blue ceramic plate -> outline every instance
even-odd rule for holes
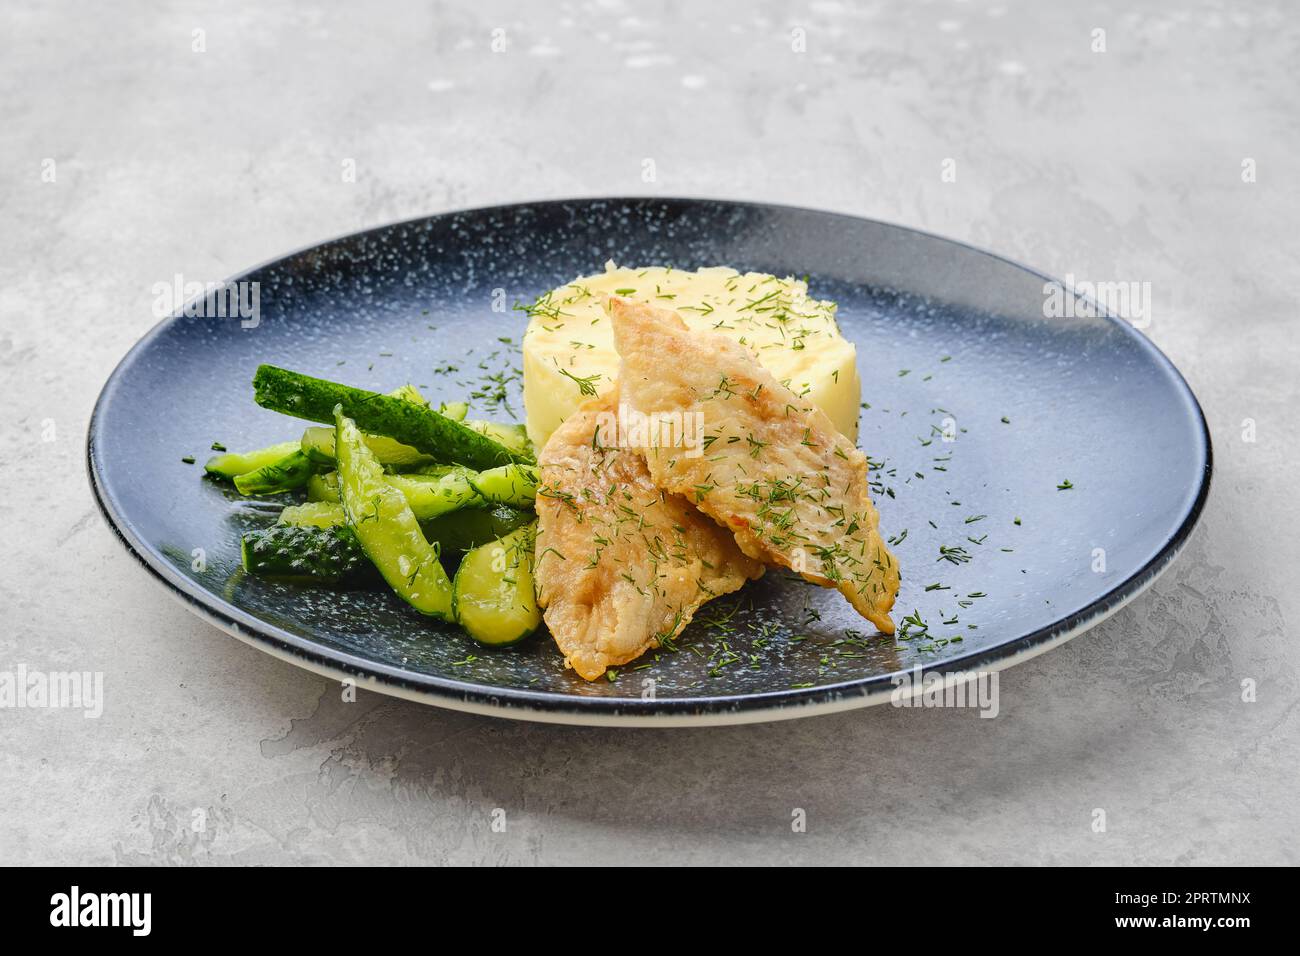
[[[800,716],[888,700],[896,674],[918,668],[947,672],[1004,667],[1056,645],[1105,618],[1151,583],[1175,556],[1201,512],[1211,477],[1211,448],[1202,412],[1179,372],[1137,330],[1110,317],[1048,317],[1044,277],[994,255],[906,228],[824,212],[748,203],[662,199],[607,199],[521,204],[441,215],[367,231],[288,256],[237,278],[259,283],[260,323],[245,329],[237,318],[171,317],[131,349],[102,390],[88,436],[89,465],[97,500],[130,552],[193,610],[236,636],[296,664],[382,691],[448,707],[529,719],[595,724],[726,723]],[[254,406],[250,381],[257,364],[267,362],[381,391],[410,380],[432,400],[474,399],[476,417],[521,415],[519,343],[527,316],[510,307],[612,260],[628,265],[728,266],[808,278],[814,294],[837,301],[842,332],[856,344],[864,391],[859,442],[880,467],[877,506],[904,573],[895,621],[913,613],[929,627],[899,639],[875,634],[838,595],[777,572],[705,607],[672,652],[620,669],[616,680],[586,683],[569,672],[545,631],[513,649],[484,650],[455,627],[420,617],[387,592],[305,589],[246,577],[238,561],[240,532],[273,521],[278,503],[242,499],[202,475],[211,442],[242,450],[296,437],[304,425]]]

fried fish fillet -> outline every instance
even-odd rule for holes
[[[635,450],[616,447],[618,389],[583,405],[553,433],[539,456],[540,481],[536,504],[539,521],[535,577],[546,624],[568,662],[584,679],[595,680],[610,667],[624,664],[679,633],[705,601],[736,590],[764,572],[764,565],[744,555],[730,535],[680,496],[661,491],[651,480],[643,456]]]
[[[721,335],[689,331],[677,314],[612,296],[607,305],[621,359],[620,388],[624,403],[640,414],[692,421],[703,434],[698,456],[661,445],[643,448],[651,478],[658,487],[687,497],[695,506],[732,531],[743,552],[753,558],[790,568],[813,583],[838,589],[861,615],[887,634],[895,630],[889,615],[899,588],[899,567],[878,532],[879,516],[869,497],[867,457],[835,429],[825,414],[772,377],[742,343]]]

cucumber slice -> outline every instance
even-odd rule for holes
[[[331,471],[324,473],[316,473],[309,477],[306,486],[306,494],[308,502],[336,502],[340,501],[337,472]]]
[[[382,436],[365,435],[363,439],[383,464],[401,467],[408,467],[431,462],[431,458],[408,446]],[[302,441],[302,450],[317,463],[333,466],[335,459],[335,427],[330,426],[313,426],[305,431]],[[428,403],[414,386],[408,383],[388,393],[389,397],[409,402],[427,409]]]
[[[468,508],[442,515],[421,524],[427,538],[438,543],[444,552],[464,552],[494,541],[535,520],[533,512],[502,506],[487,508]]]
[[[433,463],[434,459],[409,446],[383,436],[365,434],[362,439],[382,465],[398,467],[414,467]],[[306,429],[301,440],[302,449],[313,461],[333,467],[335,461],[335,428],[323,426],[313,426]]]
[[[522,464],[510,464],[478,473],[467,479],[471,485],[485,501],[495,504],[531,507],[535,499],[539,479],[537,470],[533,466]]]
[[[334,461],[334,427],[309,428],[302,441],[285,442],[246,453],[225,453],[214,456],[206,463],[205,470],[214,476],[233,480],[242,475],[265,470],[265,474],[255,479],[247,479],[240,491],[245,494],[268,494],[301,486],[297,473],[302,464],[290,456],[300,451],[314,463],[332,465]],[[391,439],[367,435],[367,441],[383,463],[398,466],[411,466],[431,463],[432,458]],[[427,410],[428,403],[414,386],[407,384],[389,393],[390,397],[415,404]],[[294,480],[287,485],[277,469],[294,474]]]
[[[427,407],[429,403],[422,395],[417,388],[409,383],[407,383],[388,393],[392,397],[407,401]]]
[[[303,452],[315,461],[323,465],[331,465],[335,459],[334,441],[335,429],[323,426],[310,426],[304,432],[300,443]]]
[[[386,482],[382,466],[365,444],[356,423],[345,416],[341,405],[335,408],[337,459],[341,501],[347,520],[366,554],[396,593],[420,613],[445,619],[453,619],[452,586],[439,560],[439,549],[424,538],[415,515],[401,491]]]
[[[413,482],[425,485],[436,484],[451,476],[459,478],[476,475],[475,470],[459,465],[431,465],[422,467],[414,471],[392,474],[387,477],[401,478],[409,482]]]
[[[234,485],[242,495],[264,495],[280,493],[302,487],[316,468],[309,457],[301,451],[294,451],[273,463],[234,477]]]
[[[300,450],[300,442],[290,441],[243,453],[224,453],[211,457],[204,466],[206,472],[217,477],[232,480],[240,475],[248,473],[280,461],[292,453]]]
[[[476,473],[459,466],[449,466],[441,475],[408,474],[383,476],[384,482],[402,492],[418,520],[425,521],[465,508],[479,508],[487,504],[469,483]],[[340,501],[338,478],[336,471],[321,475],[312,475],[307,482],[308,503],[317,504],[336,503]]]
[[[534,520],[535,516],[532,512],[503,506],[494,506],[489,508],[475,507],[445,513],[420,522],[426,539],[439,545],[443,552],[463,552],[496,540]],[[316,501],[284,508],[279,519],[279,526],[326,528],[346,525],[346,518],[341,503],[337,501]]]
[[[342,503],[321,501],[288,506],[282,509],[277,524],[291,526],[324,528],[347,524]]]
[[[500,539],[478,547],[466,554],[457,572],[454,585],[456,618],[471,636],[482,644],[500,646],[516,643],[532,634],[542,622],[542,616],[536,601],[533,574],[533,545],[536,528],[535,521]]]
[[[243,567],[249,573],[286,582],[316,584],[358,584],[375,578],[374,569],[351,529],[341,525],[327,528],[303,527],[282,524],[269,528],[247,532],[242,536],[241,549]]]
[[[334,422],[334,408],[341,405],[343,414],[365,432],[389,437],[413,447],[437,460],[464,464],[477,469],[490,468],[509,463],[521,457],[489,438],[438,412],[408,401],[311,377],[269,365],[261,365],[253,380],[256,404],[293,416],[323,423]]]
[[[386,475],[384,481],[403,494],[418,520],[426,520],[467,507],[481,507],[485,502],[470,482],[474,474],[471,470],[462,468],[440,476],[412,475]]]
[[[457,421],[464,421],[468,411],[468,403],[461,401],[456,402],[442,403],[438,409],[439,413],[447,417]]]
[[[481,420],[468,420],[463,423],[468,427],[490,438],[528,461],[534,461],[534,449],[526,433],[525,425],[501,423]]]
[[[420,478],[421,476],[438,477],[460,470],[473,471],[464,466],[433,463],[419,466],[403,473],[408,477]]]

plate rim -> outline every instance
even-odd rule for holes
[[[905,671],[812,687],[692,698],[587,697],[546,691],[499,687],[433,675],[418,675],[344,651],[323,649],[316,641],[290,633],[208,592],[153,555],[112,501],[95,451],[103,414],[128,368],[154,340],[184,316],[182,309],[154,324],[119,360],[99,391],[87,428],[85,459],[93,498],[122,546],[172,595],[198,616],[245,643],[324,677],[352,680],[366,689],[459,711],[551,723],[609,726],[703,726],[782,720],[879,704],[893,696],[895,674],[925,675],[1000,671],[1050,650],[1105,620],[1146,590],[1180,554],[1203,513],[1213,480],[1213,445],[1205,415],[1197,397],[1175,364],[1144,334],[1093,301],[1097,314],[1130,337],[1173,377],[1194,410],[1205,459],[1196,494],[1179,525],[1144,565],[1092,602],[1046,626],[998,645]],[[692,196],[627,195],[561,198],[470,207],[402,219],[305,245],[240,271],[224,281],[231,283],[311,251],[424,222],[531,207],[632,203],[670,205],[707,204],[813,214],[875,225],[938,240],[1004,263],[1051,283],[1059,281],[1021,262],[959,240],[906,225],[814,207]]]

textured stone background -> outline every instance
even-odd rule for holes
[[[66,3],[6,2],[0,14],[0,513],[8,553],[0,577],[0,665],[104,670],[110,705],[99,721],[68,712],[0,710],[0,861],[109,863],[540,862],[1300,863],[1297,511],[1295,501],[1300,114],[1295,103],[1300,27],[1286,3],[683,3],[509,4]],[[344,706],[335,686],[235,641],[187,613],[126,556],[92,504],[82,464],[86,422],[99,388],[123,352],[152,325],[150,285],[176,273],[214,279],[312,242],[403,217],[512,200],[646,191],[768,200],[850,211],[965,239],[1059,275],[1152,282],[1154,339],[1182,369],[1203,403],[1214,434],[1217,474],[1209,509],[1185,556],[1150,592],[1091,634],[1002,675],[1002,716],[883,708],[775,725],[664,732],[561,728],[468,717],[372,695]],[[807,810],[808,833],[791,833],[791,808]],[[957,159],[957,183],[940,182],[940,161]],[[494,807],[507,809],[507,833],[490,832]],[[1258,702],[1241,702],[1243,677],[1257,681]],[[806,29],[807,52],[791,52],[792,28]],[[358,182],[341,183],[343,159],[356,159]],[[642,159],[656,160],[658,182],[641,182]],[[1108,811],[1107,833],[1089,827],[1096,807]],[[189,828],[194,808],[208,812],[206,833]],[[1258,182],[1242,182],[1243,159],[1257,161]],[[493,29],[505,29],[507,51],[490,52]],[[1106,53],[1090,51],[1096,27],[1106,29]],[[206,52],[192,52],[192,30],[206,30]],[[41,181],[44,159],[57,161],[56,182]],[[1241,440],[1245,418],[1257,422],[1257,442]]]

